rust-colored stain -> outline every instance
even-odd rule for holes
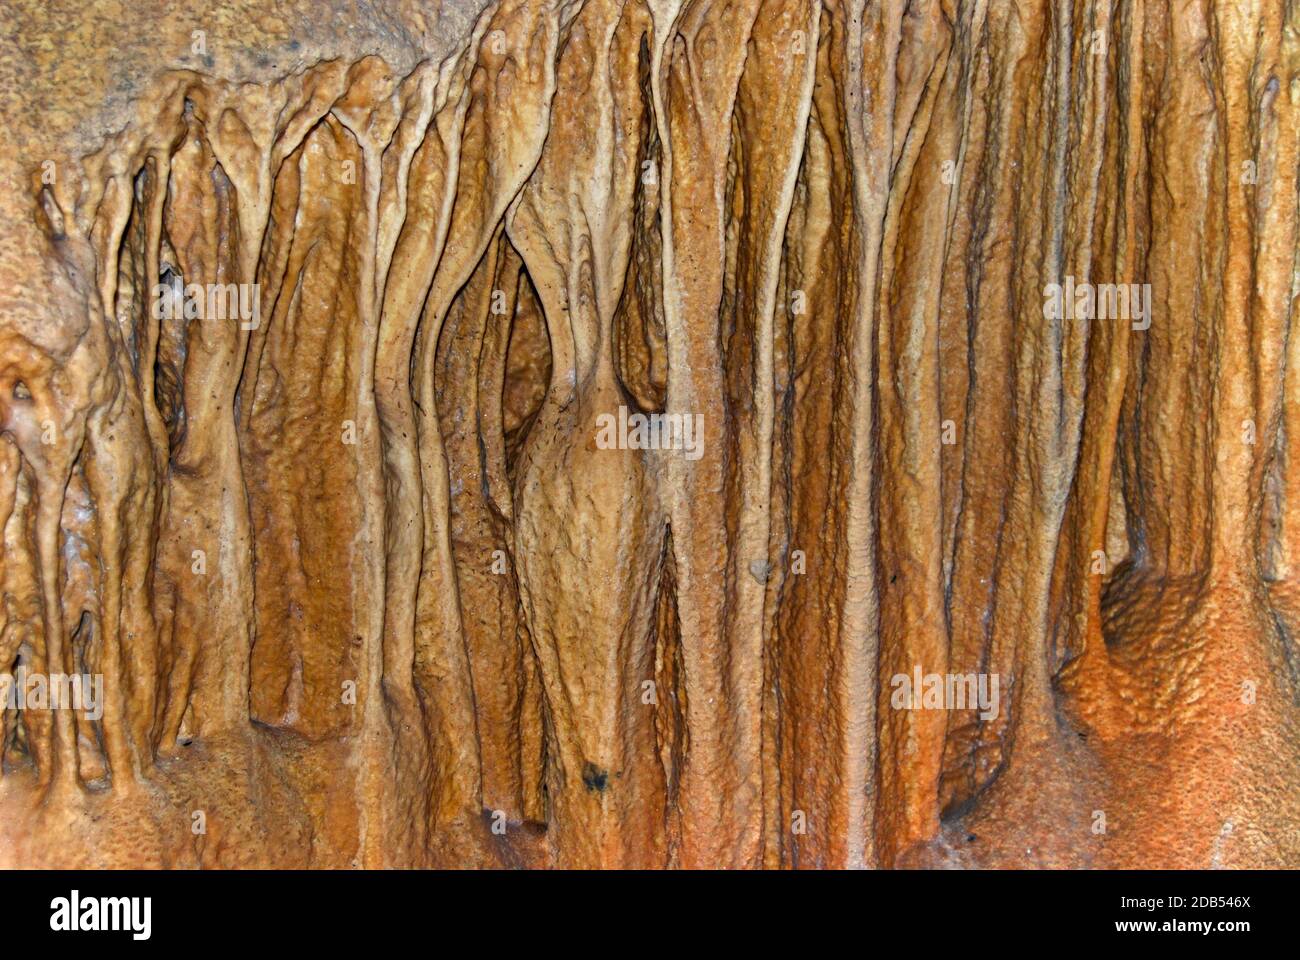
[[[447,0],[237,0],[223,4],[10,0],[12,26],[0,38],[0,673],[0,864],[6,866],[843,868],[909,866],[1300,867],[1300,355],[1299,312],[1300,28],[1283,3],[996,0]]]

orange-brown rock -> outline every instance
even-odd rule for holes
[[[234,0],[220,5],[9,0],[0,39],[0,681],[0,863],[10,866],[1123,867],[1300,866],[1300,609],[1300,193],[1300,7],[1229,0],[375,0]]]

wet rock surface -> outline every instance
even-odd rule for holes
[[[1300,339],[1290,330],[1297,302],[1300,20],[1282,4],[1115,2],[551,0],[76,4],[15,0],[0,46],[0,585],[0,670],[10,677],[0,730],[0,861],[8,866],[1119,867],[1300,866],[1299,517]],[[59,677],[85,679],[73,709],[50,703]]]

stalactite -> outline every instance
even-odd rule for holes
[[[11,679],[0,712],[0,860],[17,865],[533,867],[1251,866],[1300,864],[1300,597],[1296,585],[1300,258],[1300,13],[1286,5],[1164,0],[458,0],[440,7],[386,0],[336,32],[310,4],[238,0],[245,17],[199,29],[165,23],[149,48],[134,31],[159,4],[148,0],[120,23],[88,11],[74,29],[104,34],[98,52],[36,67],[48,104],[36,112],[4,83],[0,116],[15,145],[0,161],[0,673]],[[97,703],[29,703],[26,675],[102,682]],[[24,56],[5,38],[0,67]]]

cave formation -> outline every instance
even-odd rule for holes
[[[3,530],[0,672],[103,680],[98,703],[44,709],[14,680],[0,726],[0,861],[9,866],[570,867],[1300,866],[1300,468],[1300,337],[1289,337],[1299,295],[1300,4],[1217,0],[484,0],[182,4],[9,0],[0,51],[0,520]]]

